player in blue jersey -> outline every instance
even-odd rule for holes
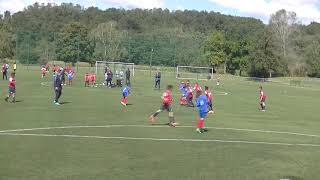
[[[206,96],[202,94],[202,91],[198,91],[196,97],[196,106],[198,107],[199,117],[199,118],[196,131],[199,133],[203,133],[204,131],[203,127],[204,123],[204,119],[206,118],[208,111],[208,106],[207,108],[208,102],[208,100]]]
[[[126,106],[128,101],[128,95],[129,95],[131,90],[130,86],[126,85],[127,86],[124,86],[122,90],[122,94],[123,98],[122,97],[121,104],[124,106]]]

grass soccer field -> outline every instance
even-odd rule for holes
[[[228,76],[222,77],[222,85],[218,87],[211,81],[200,81],[201,86],[208,85],[214,92],[215,115],[209,115],[205,122],[208,132],[198,135],[195,130],[198,116],[197,109],[181,107],[179,103],[178,81],[172,76],[163,75],[161,92],[153,89],[153,78],[146,72],[137,72],[132,81],[132,92],[129,99],[130,106],[123,108],[120,103],[121,93],[120,88],[85,88],[82,83],[83,72],[78,73],[73,87],[65,87],[61,98],[62,106],[54,106],[52,102],[54,94],[51,81],[41,81],[39,71],[31,70],[19,70],[17,74],[17,104],[4,103],[8,82],[0,80],[1,95],[0,110],[0,180],[105,180],[271,180],[309,180],[320,179],[319,171],[320,167],[320,116],[318,107],[320,88],[316,83],[305,88],[286,85],[285,83],[264,83],[249,81],[243,78]],[[158,109],[161,103],[161,96],[167,83],[175,86],[173,93],[175,100],[173,108],[179,127],[171,128],[165,125],[168,121],[167,113],[159,114],[155,125],[150,125],[147,119],[150,114]],[[266,112],[259,112],[258,107],[258,86],[262,84],[268,96]]]

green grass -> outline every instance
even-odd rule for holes
[[[23,131],[14,133],[27,134],[67,135],[88,136],[92,138],[68,137],[16,136],[0,134],[0,180],[40,179],[67,180],[103,180],[107,179],[118,180],[167,180],[186,180],[203,179],[214,180],[277,180],[285,178],[292,180],[308,180],[319,178],[320,147],[279,145],[271,144],[254,144],[223,142],[158,141],[126,139],[101,139],[92,137],[121,137],[167,139],[182,139],[240,141],[299,144],[320,144],[320,138],[287,134],[241,131],[222,129],[210,129],[206,134],[197,134],[194,127],[171,128],[164,126],[158,127],[150,126],[147,120],[148,115],[158,109],[160,105],[160,97],[164,89],[158,91],[153,89],[153,79],[148,72],[137,72],[133,80],[132,93],[129,97],[129,103],[133,104],[124,108],[120,105],[121,91],[117,88],[84,88],[82,82],[83,72],[79,72],[74,87],[65,87],[61,100],[64,104],[59,107],[53,105],[53,90],[51,81],[45,86],[40,85],[40,71],[29,70],[17,71],[17,104],[11,104],[0,100],[0,130],[49,127],[72,126],[138,125],[139,126],[75,128]],[[280,83],[268,83],[262,84],[268,95],[268,112],[258,112],[258,88],[260,83],[248,81],[242,78],[229,76],[223,76],[221,87],[215,87],[213,82],[207,81],[200,82],[201,86],[208,85],[215,90],[214,103],[216,107],[216,114],[208,117],[205,122],[205,126],[210,127],[265,130],[320,135],[320,116],[318,110],[320,88],[316,83],[305,88],[285,85]],[[175,85],[174,95],[175,101],[173,106],[176,119],[182,126],[196,126],[197,120],[197,110],[178,106],[179,93],[177,89],[178,81],[172,77],[164,74],[162,82],[163,87],[167,84]],[[7,90],[7,82],[0,80],[1,99],[3,99]],[[167,114],[163,113],[157,119],[158,124],[168,123]],[[221,92],[228,92],[228,96],[223,96]]]

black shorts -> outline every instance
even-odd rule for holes
[[[171,105],[165,104],[163,104],[160,108],[162,111],[167,110],[165,111],[172,112],[173,111]]]

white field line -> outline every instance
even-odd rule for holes
[[[0,135],[4,133],[17,132],[31,131],[42,130],[61,129],[67,129],[86,128],[111,128],[116,127],[114,128],[127,127],[146,128],[168,128],[168,126],[158,125],[102,125],[100,126],[69,126],[53,127],[33,128],[22,129],[2,130],[0,131]],[[250,132],[254,132],[272,134],[285,134],[289,135],[302,136],[320,138],[320,135],[307,134],[291,132],[276,131],[268,130],[248,129],[231,128],[215,127],[204,127],[208,129],[224,130],[239,131]],[[177,128],[195,128],[195,126],[177,126]]]
[[[153,138],[148,138],[128,137],[120,137],[114,136],[116,137],[98,136],[93,136],[73,135],[67,135],[47,134],[30,134],[10,133],[1,133],[0,135],[15,136],[25,136],[46,137],[57,137],[76,138],[80,138],[101,139],[111,139],[132,140],[139,140],[160,141],[167,141],[188,142],[207,142],[228,143],[249,144],[275,145],[284,146],[294,146],[315,147],[320,147],[320,144],[301,144],[274,142],[253,141],[234,140],[230,140],[210,139],[207,140],[203,139],[183,139]]]

